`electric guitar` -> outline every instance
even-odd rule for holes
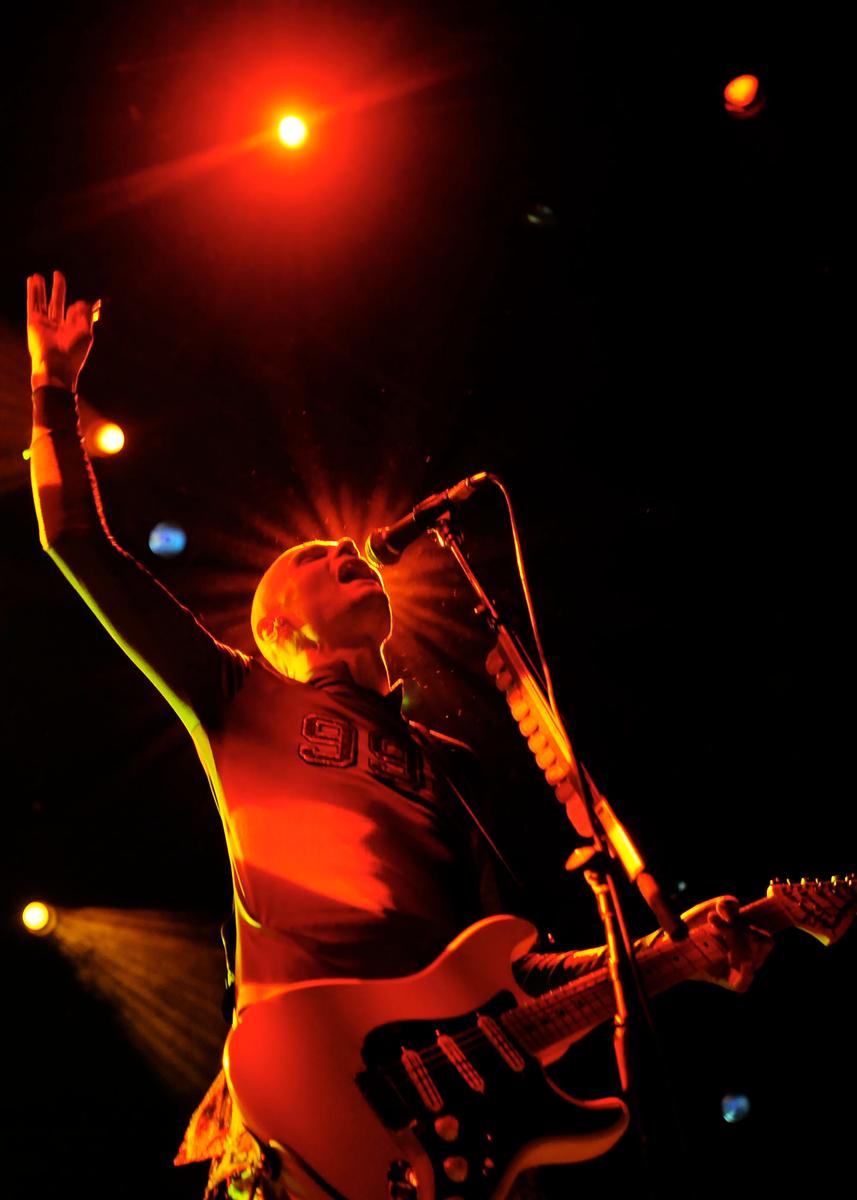
[[[505,915],[484,919],[461,933],[431,965],[415,975],[396,979],[305,982],[242,1011],[228,1037],[223,1061],[232,1096],[248,1129],[282,1153],[289,1188],[311,1200],[505,1200],[521,1170],[537,1165],[583,1161],[604,1153],[620,1138],[628,1123],[628,1109],[619,1097],[580,1101],[560,1089],[543,1070],[590,1030],[614,1016],[614,992],[605,966],[532,999],[515,982],[510,962],[533,945],[537,931],[525,920]],[[795,925],[829,945],[843,936],[857,909],[857,874],[824,881],[772,882],[765,897],[741,908],[751,925],[773,932]],[[661,937],[636,954],[646,993],[652,996],[723,961],[723,950],[704,924],[680,942]]]

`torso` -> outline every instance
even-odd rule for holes
[[[472,851],[471,830],[436,761],[431,739],[415,734],[390,700],[342,682],[327,681],[323,686],[295,683],[256,667],[226,710],[220,728],[208,731],[221,787],[223,814],[235,878],[238,914],[237,999],[240,1007],[300,980],[339,977],[377,978],[409,974],[430,962],[460,930],[480,915],[478,873]]]

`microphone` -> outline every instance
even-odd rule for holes
[[[367,538],[364,549],[365,557],[376,567],[392,565],[398,562],[403,551],[436,522],[441,515],[470,498],[481,485],[491,480],[487,472],[480,472],[466,478],[445,491],[432,495],[415,506],[409,514],[390,525],[374,529]]]

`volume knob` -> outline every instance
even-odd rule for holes
[[[450,1113],[437,1118],[434,1123],[434,1127],[437,1134],[443,1141],[450,1142],[454,1141],[458,1138],[460,1126],[458,1119]]]
[[[445,1159],[443,1163],[444,1171],[448,1178],[453,1182],[464,1182],[467,1178],[469,1169],[467,1161],[463,1156],[452,1156]]]

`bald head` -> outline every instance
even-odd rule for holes
[[[291,547],[275,560],[259,581],[251,607],[251,626],[258,648],[270,663],[294,678],[302,677],[300,663],[291,663],[291,657],[299,658],[311,649],[329,653],[364,644],[379,650],[390,635],[391,621],[389,601],[379,575],[360,555],[354,542],[346,538],[337,542],[317,540]]]
[[[253,634],[259,648],[264,653],[269,641],[268,634],[275,619],[288,619],[295,597],[292,563],[296,556],[305,549],[318,545],[327,545],[328,543],[309,542],[291,547],[276,558],[260,579],[253,598],[250,617]]]

